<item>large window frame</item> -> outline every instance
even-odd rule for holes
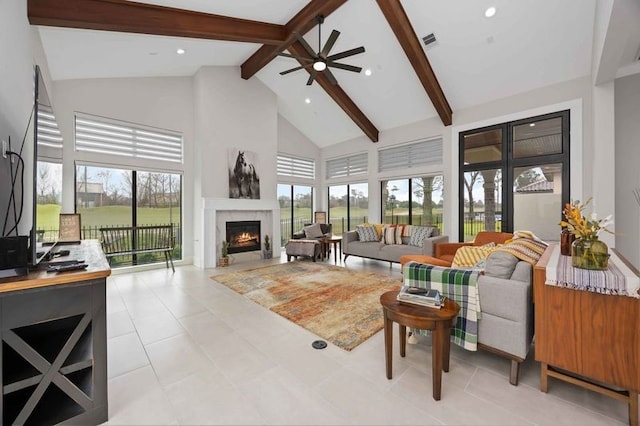
[[[122,196],[125,202],[121,204],[108,204],[108,206],[126,206],[129,212],[127,217],[123,216],[120,218],[112,217],[117,221],[109,223],[92,224],[90,220],[85,219],[82,223],[83,238],[100,239],[98,227],[121,226],[174,225],[175,248],[173,254],[173,260],[181,260],[183,256],[182,238],[183,220],[183,175],[174,171],[164,171],[136,169],[117,165],[108,165],[85,162],[76,162],[74,166],[74,213],[81,213],[80,209],[94,208],[96,205],[90,205],[88,199],[85,199],[85,204],[80,206],[80,194],[83,189],[87,190],[89,184],[95,184],[83,176],[78,176],[81,168],[103,169],[109,172],[115,171],[128,172],[128,190],[130,194]],[[118,267],[163,262],[164,258],[161,253],[151,253],[142,255],[115,256],[112,266]],[[140,209],[148,208],[152,197],[163,205],[166,205],[168,200],[170,218],[168,223],[159,223],[162,219],[154,214],[144,220],[140,214]],[[141,184],[145,184],[144,177],[148,186],[153,178],[154,182],[154,188],[163,188],[163,193],[149,189],[148,198],[143,201],[144,193],[140,191]],[[100,198],[110,197],[106,183]],[[166,182],[158,182],[159,177],[169,178],[170,181],[167,188]],[[132,241],[132,248],[135,248],[135,237]],[[174,182],[176,177],[179,182]],[[176,212],[174,217],[174,207]]]
[[[459,241],[464,241],[465,233],[465,173],[495,170],[501,172],[500,186],[500,194],[502,201],[500,232],[514,232],[514,196],[512,183],[514,179],[515,170],[519,168],[551,164],[562,164],[562,205],[569,203],[570,196],[570,110],[564,110],[469,130],[459,133],[459,227],[458,231]],[[561,152],[557,153],[516,157],[514,153],[514,142],[513,131],[515,127],[555,118],[559,118],[561,122]],[[497,159],[469,164],[465,160],[465,137],[475,134],[492,131],[501,131],[500,149],[502,154]],[[561,217],[561,208],[557,213],[559,221]]]
[[[440,173],[429,173],[422,176],[416,176],[408,178],[389,178],[380,181],[380,191],[381,195],[380,212],[381,221],[384,223],[399,224],[407,224],[425,226],[435,226],[443,233],[444,219],[442,212],[439,216],[440,220],[437,220],[438,216],[433,214],[433,206],[428,217],[431,218],[430,223],[423,223],[422,217],[425,215],[417,215],[418,209],[424,209],[424,197],[418,197],[416,187],[422,186],[424,183],[418,183],[419,180],[432,179],[437,182],[438,185],[442,185],[438,190],[444,198],[444,176]],[[395,194],[396,190],[400,190],[397,185],[399,184],[401,188],[406,188],[408,200],[398,200]],[[407,215],[394,215],[395,208],[407,208]],[[387,210],[391,208],[391,220],[387,221]],[[419,198],[423,198],[423,206],[419,207],[417,204]],[[387,188],[390,182],[398,182],[390,189]],[[444,206],[444,199],[442,199],[442,206]],[[430,191],[434,190],[432,185]],[[404,203],[405,207],[400,206]],[[424,195],[424,187],[422,190]]]

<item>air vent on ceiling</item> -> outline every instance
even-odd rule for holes
[[[433,46],[436,42],[437,41],[434,33],[430,33],[422,38],[422,40],[425,45],[425,46],[429,47]]]

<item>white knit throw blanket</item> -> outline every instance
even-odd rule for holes
[[[611,295],[622,295],[640,298],[640,278],[630,269],[624,263],[615,253],[611,252],[607,269],[602,271],[576,268],[571,265],[571,256],[562,256],[558,246],[556,246],[548,262],[546,270],[546,284]]]

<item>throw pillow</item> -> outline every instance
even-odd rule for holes
[[[368,242],[379,241],[377,233],[373,226],[356,225],[356,231],[361,242]]]
[[[384,226],[382,232],[382,237],[381,242],[384,244],[402,244],[402,236],[401,238],[402,231],[402,227],[396,226],[390,225],[392,226]]]
[[[320,224],[316,223],[303,228],[306,238],[310,239],[323,237],[322,229],[321,228]]]
[[[519,259],[509,253],[498,251],[496,250],[488,256],[486,262],[485,273],[486,275],[506,279],[511,278]]]
[[[373,224],[373,225],[375,228],[376,232],[378,236],[378,240],[381,240],[382,238],[382,230],[384,226],[383,224],[379,223],[377,224]]]
[[[419,247],[423,247],[423,243],[424,239],[430,237],[434,229],[430,227],[416,226],[412,226],[411,231],[411,237],[408,245]]]
[[[456,252],[452,261],[452,268],[461,267],[472,267],[477,264],[478,264],[480,260],[485,258],[496,249],[495,247],[473,246],[463,246],[458,248]]]

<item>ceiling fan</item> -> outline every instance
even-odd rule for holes
[[[306,84],[311,85],[316,77],[318,72],[323,72],[331,83],[336,86],[337,82],[329,67],[336,68],[359,73],[363,68],[336,62],[334,61],[365,52],[365,48],[363,46],[331,55],[329,53],[340,34],[338,30],[333,30],[323,48],[320,48],[321,38],[321,26],[324,21],[324,16],[318,14],[317,18],[319,35],[318,44],[318,53],[315,52],[299,33],[295,33],[296,38],[312,58],[297,56],[282,52],[278,55],[297,59],[305,64],[279,73],[285,75],[292,72],[312,67],[313,69]]]

